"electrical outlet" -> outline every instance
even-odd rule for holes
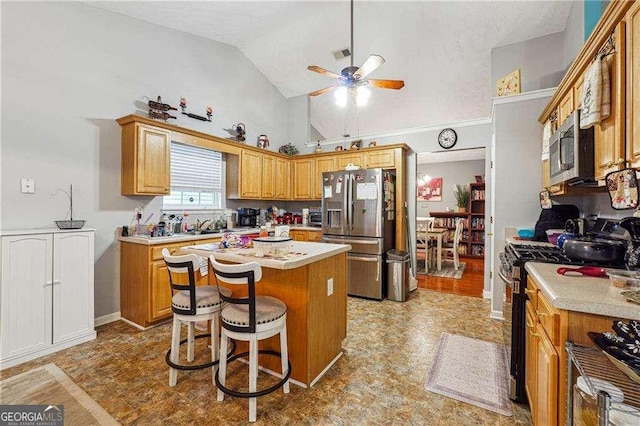
[[[21,180],[21,193],[27,194],[31,194],[35,193],[35,184],[33,179],[28,179],[24,178],[22,179]]]
[[[331,296],[333,293],[333,278],[329,278],[327,281],[327,296]]]

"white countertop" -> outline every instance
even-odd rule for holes
[[[0,231],[0,236],[25,235],[43,234],[58,233],[86,232],[94,232],[97,230],[95,228],[91,228],[85,227],[78,229],[60,229],[54,226],[49,228],[29,229],[4,230]]]
[[[204,244],[191,246],[182,248],[182,252],[195,253],[203,257],[207,257],[214,253],[217,260],[239,263],[255,262],[259,263],[262,267],[282,270],[293,269],[325,259],[350,250],[351,245],[308,242],[301,242],[292,240],[291,245],[290,254],[282,259],[278,259],[266,257],[256,257],[254,249],[248,248],[219,249],[217,244]]]
[[[524,267],[536,282],[547,300],[551,302],[553,306],[559,309],[595,314],[624,319],[640,319],[640,305],[629,302],[619,294],[625,290],[611,286],[608,278],[599,278],[584,276],[566,276],[557,274],[557,268],[568,265],[532,262],[527,262]]]
[[[166,244],[175,242],[188,241],[212,239],[221,239],[224,233],[197,234],[181,233],[170,236],[161,237],[135,236],[122,237],[119,231],[118,241],[147,245]],[[259,233],[260,228],[252,228],[246,230],[232,232],[238,235],[255,234]]]

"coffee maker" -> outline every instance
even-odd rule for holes
[[[238,209],[237,225],[243,227],[256,227],[257,223],[257,218],[260,213],[260,209],[246,208]]]

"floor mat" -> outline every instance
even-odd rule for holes
[[[427,376],[424,387],[427,390],[507,416],[512,416],[512,404],[508,396],[508,361],[506,349],[504,345],[484,341],[463,336],[446,333],[441,334],[436,355]]]
[[[441,269],[442,270],[438,271],[435,265],[429,269],[428,274],[424,268],[424,259],[420,259],[422,260],[418,260],[418,265],[417,274],[450,278],[456,279],[460,279],[464,276],[465,263],[460,261],[458,270],[456,271],[454,267],[454,262],[449,260],[443,260]]]
[[[5,405],[27,404],[48,406],[45,411],[53,409],[57,411],[57,405],[63,405],[64,424],[77,425],[114,425],[118,424],[106,411],[77,385],[60,369],[55,364],[51,363],[46,365],[0,381],[0,404]]]

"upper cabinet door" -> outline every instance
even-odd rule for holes
[[[303,199],[307,200],[313,198],[313,192],[314,184],[313,186],[314,166],[315,162],[313,158],[306,158],[302,159],[293,159],[293,174],[294,180],[293,199]]]
[[[240,167],[240,178],[241,198],[261,198],[262,192],[262,180],[263,166],[262,161],[263,155],[253,151],[245,150],[241,152]]]
[[[164,129],[137,123],[128,123],[122,127],[122,154],[121,191],[122,195],[169,195],[170,181],[170,159],[171,133]]]
[[[270,155],[264,154],[262,162],[262,171],[261,194],[262,198],[267,199],[275,199],[277,178],[276,175],[276,157]]]
[[[137,156],[137,183],[136,188],[138,194],[148,194],[165,195],[169,194],[170,180],[170,153],[171,141],[170,132],[165,130],[143,125],[138,125]]]
[[[288,200],[291,196],[291,161],[287,159],[276,157],[275,178],[275,199],[281,199]]]
[[[624,168],[625,162],[625,66],[625,22],[620,22],[616,27],[614,33],[615,53],[608,56],[603,60],[608,68],[610,77],[611,109],[610,116],[594,127],[595,179],[604,179],[607,173]]]
[[[313,199],[322,199],[322,175],[324,172],[333,171],[337,170],[336,164],[335,157],[331,156],[324,157],[320,157],[315,159],[315,175],[313,185]]]
[[[640,2],[636,1],[626,14],[627,32],[627,62],[626,66],[627,72],[627,97],[626,101],[627,115],[626,160],[628,161],[627,166],[632,167],[640,167]]]

